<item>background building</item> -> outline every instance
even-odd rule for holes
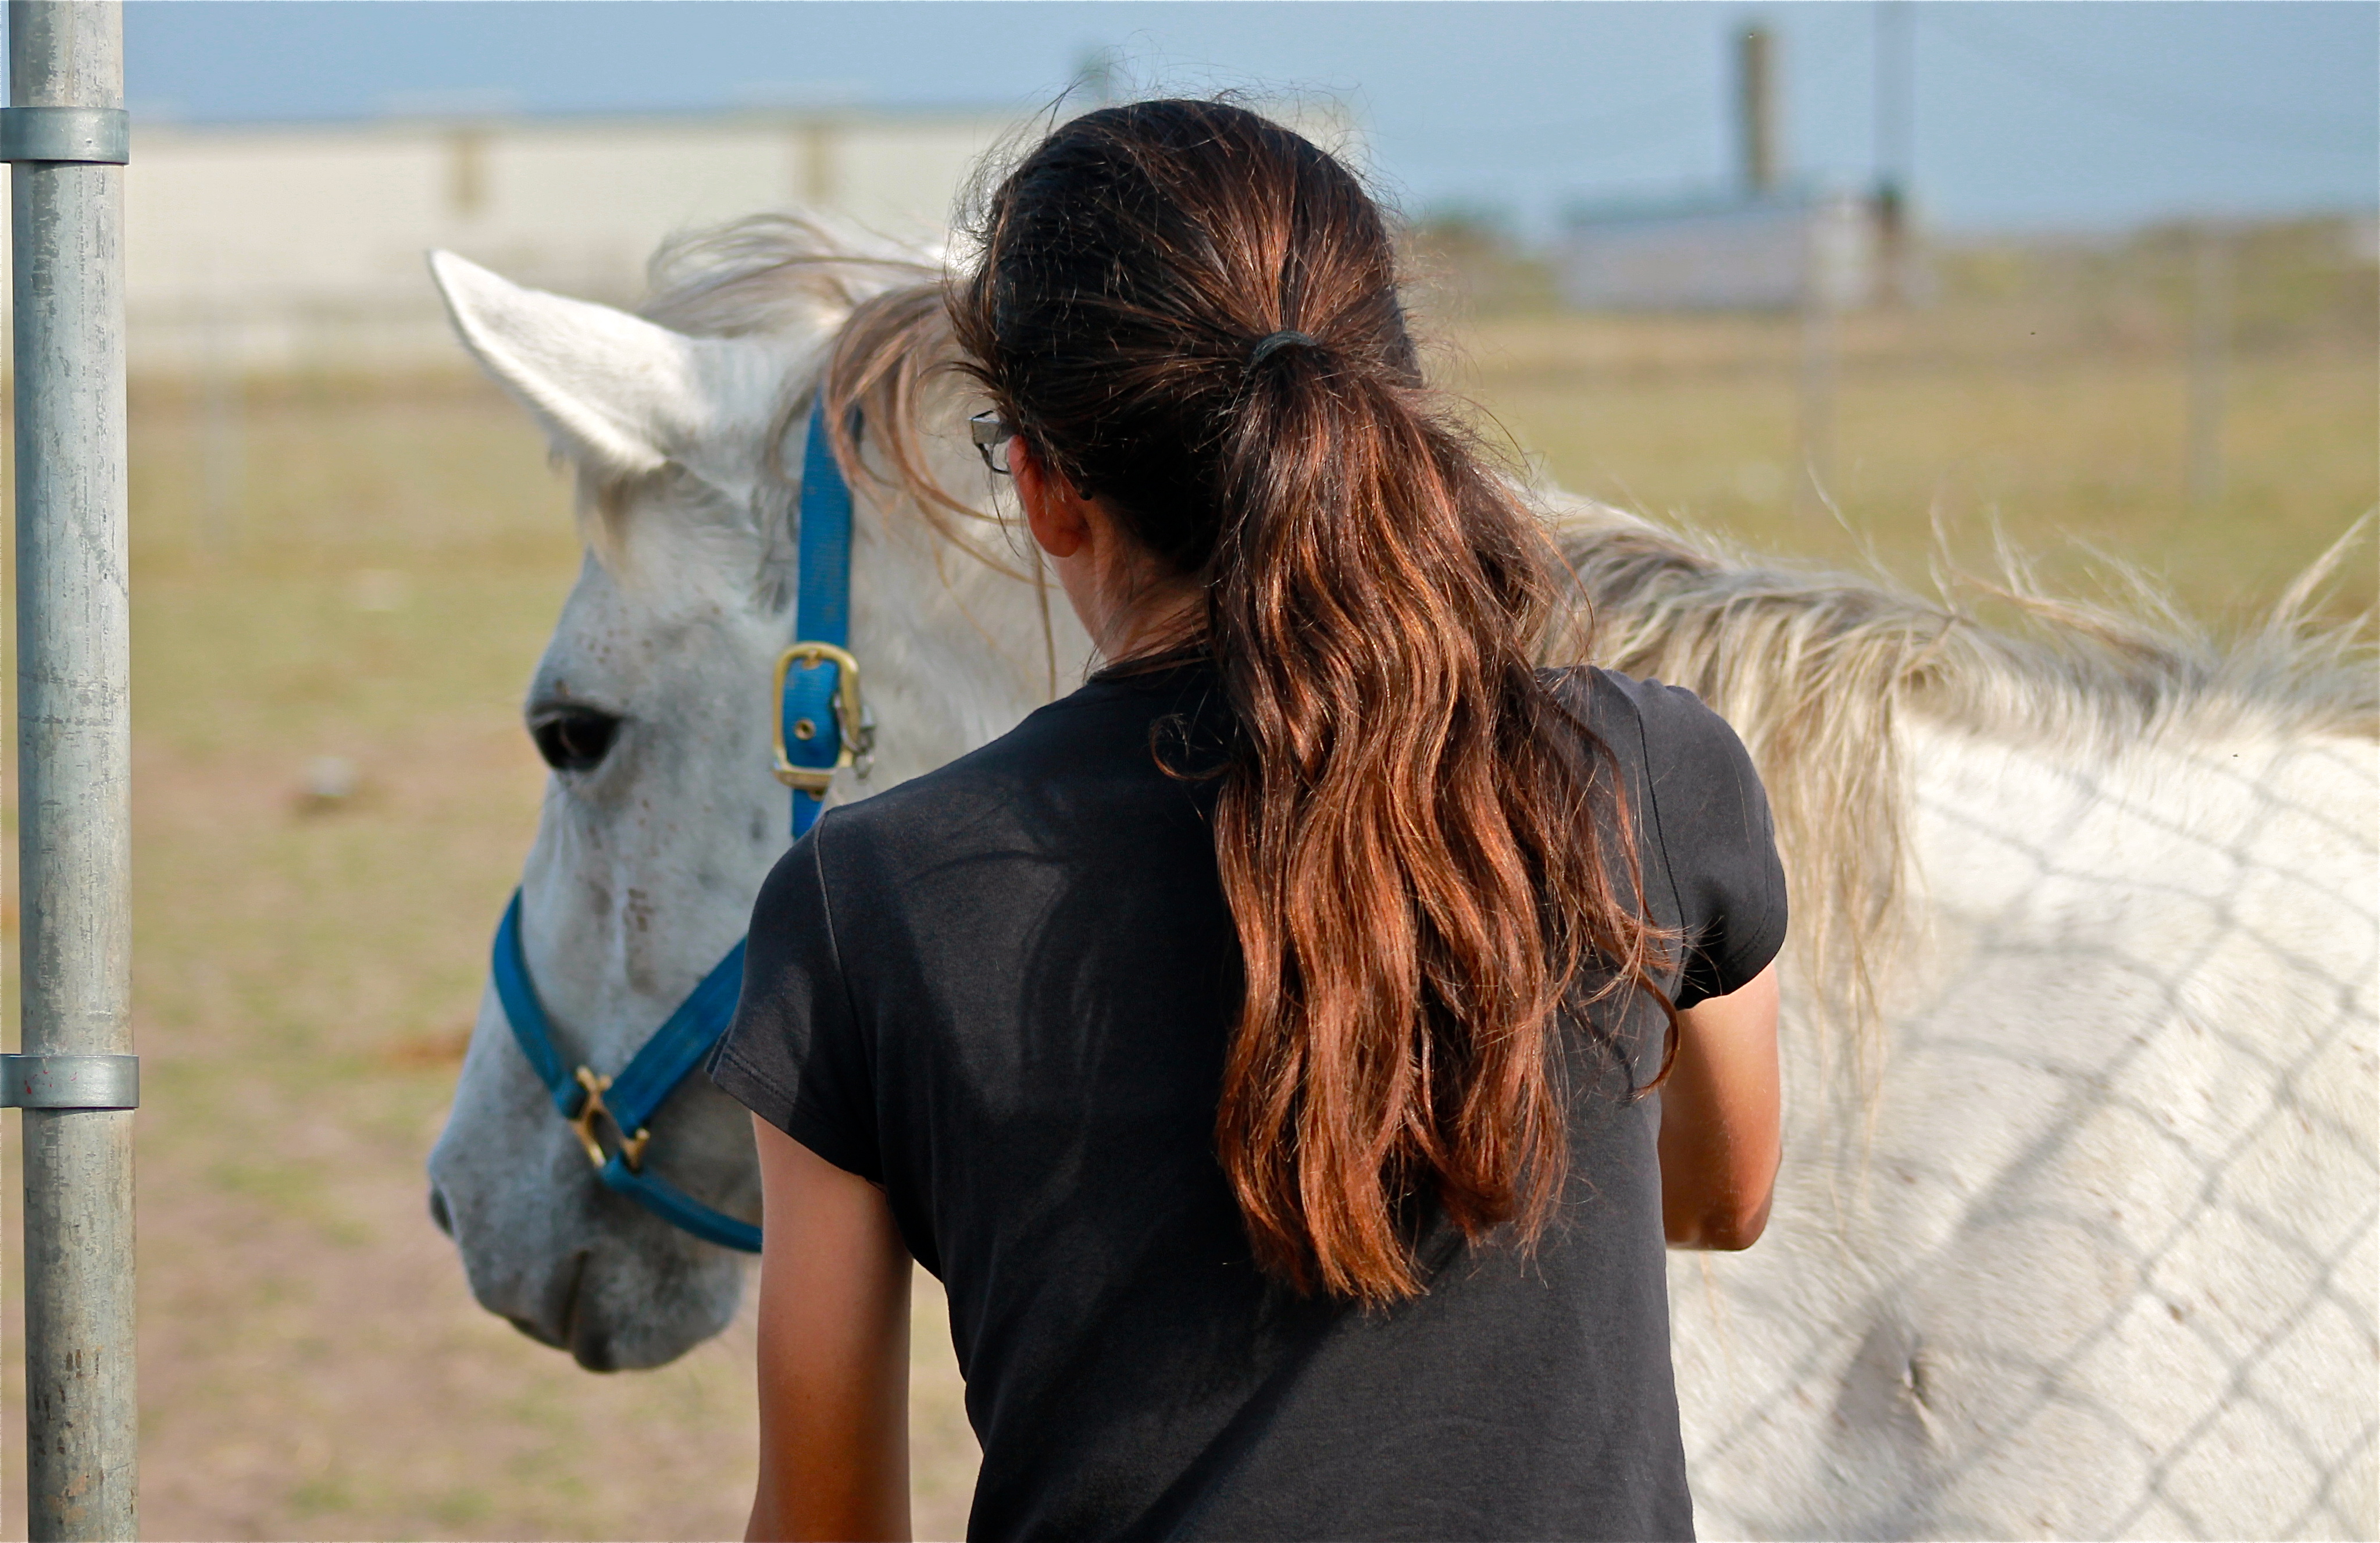
[[[1564,302],[1580,310],[1791,310],[1813,299],[1838,310],[1865,304],[1876,294],[1881,244],[1874,203],[1852,194],[1795,190],[1750,199],[1682,200],[1663,204],[1586,207],[1574,214],[1557,252],[1557,287]]]
[[[1783,180],[1780,114],[1774,39],[1767,28],[1754,25],[1735,39],[1738,184],[1730,193],[1574,208],[1553,251],[1557,290],[1565,304],[1586,310],[1851,310],[1882,298],[1905,298],[1925,287],[1906,230],[1905,189],[1900,176],[1883,172],[1872,196]]]
[[[128,183],[128,322],[135,372],[204,368],[212,361],[244,370],[374,370],[455,357],[422,260],[426,249],[448,247],[527,284],[620,303],[635,299],[651,250],[671,233],[767,209],[803,204],[892,237],[939,241],[965,174],[1018,123],[1007,114],[953,113],[834,113],[521,120],[455,118],[264,127],[139,126]]]
[[[845,110],[537,118],[460,115],[287,125],[181,126],[138,121],[127,183],[128,346],[135,374],[228,371],[358,373],[459,361],[422,262],[428,249],[449,248],[527,285],[625,305],[642,294],[647,259],[672,234],[759,212],[798,205],[875,233],[934,248],[943,240],[966,179],[987,157],[1034,123],[1010,110]],[[1286,122],[1362,150],[1344,109],[1327,101],[1270,104]]]

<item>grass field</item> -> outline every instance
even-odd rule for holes
[[[1937,557],[1972,571],[1990,571],[2000,535],[2061,586],[2089,592],[2119,558],[2170,589],[2187,611],[2219,627],[2236,626],[2260,612],[2380,499],[2380,367],[2369,344],[2318,342],[2236,358],[2226,371],[2220,493],[2195,504],[2189,495],[2188,371],[2177,350],[2163,347],[2028,348],[2019,315],[1963,356],[1926,346],[1923,318],[1856,319],[1845,328],[1831,408],[1831,451],[1814,471],[1804,447],[1800,323],[1789,318],[1752,322],[1560,317],[1486,320],[1469,330],[1442,370],[1487,407],[1495,425],[1561,486],[1795,558],[1858,567],[1876,561],[1905,582],[1924,586]],[[2349,560],[2326,609],[2344,619],[2380,600],[2368,546]]]
[[[164,1537],[714,1537],[739,1533],[751,1467],[747,1327],[660,1373],[594,1378],[471,1306],[451,1248],[426,1221],[420,1172],[479,1001],[487,936],[529,838],[543,772],[516,721],[519,696],[577,562],[565,489],[530,430],[489,387],[455,382],[370,391],[322,384],[255,393],[240,419],[241,494],[229,522],[204,516],[202,414],[164,387],[137,395],[134,447],[137,1011],[148,1095],[140,1127],[145,1528]],[[2380,390],[2369,341],[2304,336],[2241,353],[2229,373],[2224,495],[2198,510],[2185,501],[2185,373],[2169,338],[2037,341],[2015,309],[1854,320],[1843,331],[1828,501],[1801,476],[1796,419],[1803,342],[1792,321],[1484,316],[1459,336],[1444,368],[1563,483],[1791,554],[1841,563],[1865,549],[1920,577],[1937,517],[1954,553],[1973,561],[1997,522],[2070,579],[2092,565],[2072,537],[2166,576],[2192,606],[2220,619],[2250,614],[2374,503]],[[920,1526],[947,1535],[963,1523],[971,1452],[929,1295],[920,1319]],[[360,769],[354,796],[322,808],[305,797],[309,761],[329,755]],[[6,1525],[22,1536],[20,1448],[0,1434]],[[2345,613],[2374,598],[2370,549],[2357,554],[2334,606]],[[18,1420],[13,1303],[4,1432]]]

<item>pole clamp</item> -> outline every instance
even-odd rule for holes
[[[0,1108],[104,1111],[135,1109],[140,1105],[138,1055],[0,1054]]]
[[[126,164],[129,158],[129,117],[124,109],[64,106],[10,106],[0,109],[0,160],[8,163],[70,163]]]

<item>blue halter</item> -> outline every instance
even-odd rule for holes
[[[493,982],[514,1037],[563,1118],[572,1125],[605,1186],[636,1200],[674,1226],[719,1245],[757,1254],[762,1245],[759,1228],[702,1204],[642,1167],[651,1116],[725,1034],[739,996],[746,948],[740,939],[616,1075],[606,1078],[584,1064],[567,1070],[530,977],[521,936],[521,898],[516,890],[496,931],[492,961]],[[798,511],[796,642],[783,651],[776,664],[775,772],[792,790],[792,831],[796,839],[815,823],[836,769],[864,761],[873,732],[858,693],[858,664],[847,650],[853,497],[834,457],[821,395],[809,418]]]

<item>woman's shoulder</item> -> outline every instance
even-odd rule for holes
[[[1673,857],[1707,843],[1728,847],[1771,841],[1766,790],[1749,750],[1730,723],[1688,688],[1602,668],[1583,666],[1561,672],[1552,685],[1558,698],[1617,759],[1643,826]]]
[[[1103,813],[1116,784],[1172,785],[1157,773],[1149,750],[1149,722],[1171,711],[1190,711],[1203,697],[1198,679],[1095,680],[1033,711],[1006,733],[931,770],[825,811],[819,829],[823,865],[831,883],[847,870],[870,869],[889,873],[945,867],[978,848],[1004,852],[1044,844],[1052,834]],[[1063,810],[1068,818],[1050,820],[1052,810]]]
[[[1788,917],[1786,886],[1765,788],[1746,747],[1724,718],[1686,688],[1599,668],[1567,670],[1554,687],[1624,766],[1640,826],[1677,900],[1677,923],[1693,946],[1675,999],[1680,1007],[1735,990],[1757,973],[1781,947]]]
[[[1580,665],[1539,672],[1557,699],[1615,753],[1639,752],[1647,769],[1657,772],[1679,759],[1694,759],[1731,747],[1741,756],[1742,744],[1731,726],[1689,688],[1597,666]]]

